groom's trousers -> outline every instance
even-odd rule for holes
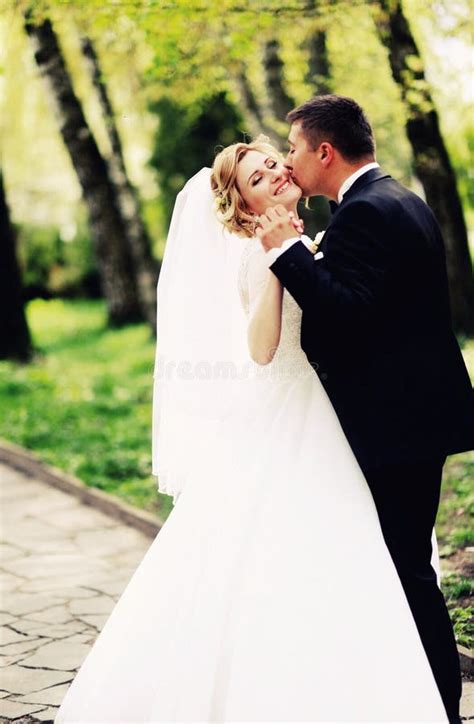
[[[459,703],[461,695],[461,680],[459,659],[452,626],[443,596],[437,585],[436,574],[430,563],[432,552],[431,537],[439,504],[443,459],[387,466],[365,470],[364,473],[374,498],[385,540],[393,559],[403,586],[436,681],[451,722],[459,722]]]

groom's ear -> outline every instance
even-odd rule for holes
[[[322,165],[326,168],[328,167],[334,158],[334,148],[331,143],[326,142],[322,142],[319,147],[317,151],[319,159]]]

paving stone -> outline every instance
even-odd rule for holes
[[[101,630],[109,617],[108,615],[88,614],[81,614],[79,617],[81,621],[82,621],[93,626],[99,630]]]
[[[56,539],[49,541],[37,541],[35,545],[35,553],[39,554],[58,553],[59,547],[62,553],[68,553],[75,554],[82,553],[73,539],[74,538],[67,538],[65,533],[60,541],[60,545]]]
[[[29,715],[41,710],[44,709],[44,705],[28,704],[13,701],[9,699],[2,699],[0,702],[0,716],[7,717],[11,719]]]
[[[2,689],[18,695],[25,694],[43,689],[49,686],[66,683],[71,681],[73,677],[70,671],[64,671],[41,669],[30,668],[20,665],[12,665],[2,671]]]
[[[51,639],[60,639],[71,636],[83,631],[85,627],[83,624],[77,621],[72,621],[74,622],[60,625],[47,625],[38,622],[38,628],[34,629],[35,636],[47,637]],[[0,654],[2,650],[0,649]]]
[[[59,624],[61,625],[73,621],[74,617],[73,616],[65,605],[58,605],[38,612],[33,612],[29,614],[29,619],[44,623]]]
[[[8,483],[15,484],[15,477],[18,476],[18,471],[2,462],[0,464],[0,478],[4,483]],[[3,490],[8,490],[7,485],[2,486]]]
[[[58,606],[58,599],[54,597],[46,595],[36,595],[34,596],[17,592],[6,592],[2,597],[2,609],[19,615],[28,613],[30,617],[34,613],[39,612],[49,607]]]
[[[14,628],[22,633],[31,634],[35,634],[38,628],[44,628],[44,622],[33,621],[27,618],[17,618],[12,625]]]
[[[53,597],[57,596],[62,599],[87,598],[99,595],[98,591],[77,586],[66,587],[63,582],[63,579],[54,579],[36,578],[38,579],[26,581],[19,586],[19,592],[26,593],[36,593],[38,592],[51,594]]]
[[[96,629],[89,629],[88,633],[77,634],[72,636],[67,639],[69,643],[75,642],[84,644],[89,645],[94,641],[98,634]]]
[[[0,547],[0,558],[3,562],[0,577],[5,593],[2,597],[3,614],[0,621],[8,630],[0,650],[0,663],[3,693],[0,697],[9,706],[19,710],[0,714],[6,721],[31,714],[34,721],[54,721],[59,703],[106,621],[150,544],[147,536],[64,493],[48,487],[0,465],[0,496],[4,503],[3,543]]]
[[[34,714],[34,719],[38,721],[45,722],[45,724],[49,722],[54,723],[54,719],[58,711],[59,707],[48,707],[48,708]]]
[[[117,580],[113,580],[109,582],[103,582],[100,587],[100,590],[104,593],[108,594],[113,597],[117,600],[121,595],[125,589],[130,580],[130,577],[126,578],[121,578]]]
[[[2,647],[7,644],[14,643],[20,641],[25,641],[28,637],[21,633],[16,632],[7,626],[2,626],[0,629],[0,647]],[[0,653],[2,649],[0,648]]]
[[[13,574],[25,577],[29,579],[34,579],[41,576],[57,580],[64,574],[69,574],[74,571],[83,569],[87,571],[90,566],[90,561],[86,556],[81,553],[63,553],[57,551],[54,553],[39,555],[33,555],[26,557],[21,560],[6,562],[3,565],[3,569]]]
[[[75,614],[106,614],[110,613],[116,602],[109,596],[98,596],[90,599],[75,600],[69,603],[69,610]]]
[[[83,531],[107,528],[117,528],[121,527],[119,523],[109,516],[87,505],[81,504],[80,501],[78,505],[68,510],[55,510],[48,514],[48,521],[54,526],[69,533],[74,530],[77,531]]]
[[[18,476],[14,483],[5,485],[6,480],[5,479],[2,470],[0,473],[0,480],[2,484],[0,487],[0,497],[2,501],[2,504],[10,500],[19,500],[28,499],[35,496],[40,496],[44,490],[44,486],[40,481],[36,482],[31,479],[25,485],[25,479],[21,473],[18,473]]]
[[[461,716],[468,717],[474,717],[474,682],[463,681],[463,693],[460,710]]]
[[[0,668],[4,668],[4,667],[13,665],[23,660],[27,655],[28,655],[26,651],[25,653],[13,655],[0,655]]]
[[[119,551],[129,551],[132,546],[142,546],[145,535],[127,526],[105,530],[87,531],[78,533],[75,537],[76,542],[85,553],[93,553],[99,551],[101,556],[105,556],[109,554],[113,554]]]
[[[118,573],[111,564],[104,561],[98,561],[96,566],[91,560],[90,570],[72,572],[67,576],[63,576],[64,585],[68,588],[76,584],[79,587],[89,587],[95,589],[101,593],[105,592],[103,587],[116,579]]]
[[[25,551],[19,547],[10,543],[0,542],[0,561],[6,561],[14,559],[19,557],[25,554]]]
[[[13,655],[20,654],[33,651],[46,643],[50,643],[52,639],[43,637],[39,637],[35,638],[30,638],[27,640],[22,642],[14,643],[4,646],[0,649],[0,653],[8,655]]]
[[[65,640],[50,643],[43,646],[34,654],[24,659],[22,663],[26,666],[31,667],[45,667],[56,670],[71,671],[78,669],[91,647],[78,643],[68,643],[67,638]]]
[[[69,687],[69,684],[63,684],[43,689],[43,690],[20,696],[16,696],[15,700],[25,703],[35,703],[46,704],[50,706],[55,705],[60,705]]]
[[[20,577],[5,571],[0,571],[0,589],[2,592],[2,597],[1,604],[2,609],[5,609],[3,598],[4,594],[7,593],[14,592],[22,583],[24,579]]]
[[[44,521],[32,517],[28,517],[23,520],[9,521],[2,521],[2,538],[8,542],[19,541],[27,541],[31,547],[31,550],[35,550],[35,543],[46,540],[50,540],[54,538],[59,542],[64,536],[64,534],[51,527],[46,520]]]
[[[49,488],[41,492],[40,495],[30,496],[22,502],[21,506],[18,505],[16,499],[9,499],[2,502],[2,510],[4,515],[10,522],[31,517],[37,518],[43,515],[49,518],[49,514],[55,511],[59,513],[62,509],[66,510],[78,504],[79,501],[77,501],[67,494]]]
[[[10,623],[13,623],[19,620],[16,616],[14,616],[9,613],[0,613],[0,626],[3,626]]]

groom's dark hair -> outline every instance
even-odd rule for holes
[[[316,96],[289,112],[286,119],[291,123],[300,122],[302,131],[310,147],[315,151],[324,140],[331,143],[347,161],[357,161],[365,157],[375,155],[375,142],[371,126],[363,110],[356,101],[348,97],[331,94]]]

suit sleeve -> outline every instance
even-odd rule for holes
[[[312,316],[324,315],[343,327],[363,322],[371,317],[378,297],[383,289],[384,281],[392,264],[393,248],[389,226],[379,210],[366,201],[355,201],[346,209],[342,209],[326,233],[324,248],[324,258],[315,261],[311,252],[299,241],[282,254],[270,267],[297,302],[304,312],[310,312]]]

